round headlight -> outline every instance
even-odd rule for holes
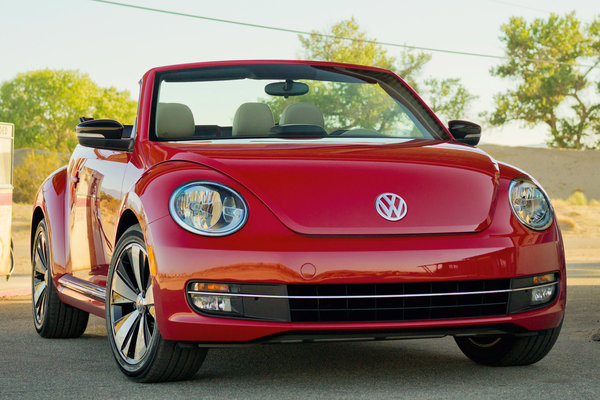
[[[172,217],[181,227],[193,233],[211,236],[222,236],[230,234],[240,229],[247,219],[247,205],[241,196],[231,188],[214,182],[204,181],[197,181],[188,183],[177,188],[170,197],[169,208]]]
[[[513,213],[521,223],[533,230],[543,230],[547,228],[551,225],[553,218],[553,214],[548,200],[540,188],[532,182],[524,178],[517,178],[510,183],[509,190],[509,200]]]

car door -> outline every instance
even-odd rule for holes
[[[117,226],[117,218],[123,197],[122,186],[124,173],[132,153],[110,150],[86,148],[79,146],[74,153],[69,170],[71,195],[69,217],[70,253],[70,272],[75,277],[103,287],[106,285],[106,276],[114,247],[114,239]]]

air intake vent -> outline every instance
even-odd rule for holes
[[[364,322],[387,321],[406,321],[496,316],[507,314],[510,285],[510,278],[490,280],[459,281],[449,282],[358,284],[333,284],[322,285],[306,284],[288,285],[288,295],[295,298],[289,298],[291,322]]]

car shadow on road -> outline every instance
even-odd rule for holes
[[[363,380],[367,375],[378,381],[394,382],[423,381],[442,379],[459,383],[470,375],[485,376],[494,374],[494,368],[480,366],[468,360],[455,345],[452,338],[439,339],[384,342],[367,342],[285,345],[264,345],[235,349],[211,349],[204,365],[195,380],[205,384],[209,381],[227,383],[251,381],[255,384],[260,381],[271,382],[293,382],[297,383],[319,381],[340,384],[344,382],[352,386],[353,382]]]

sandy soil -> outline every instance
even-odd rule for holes
[[[561,229],[564,238],[566,258],[568,263],[581,263],[600,262],[600,206],[579,206],[571,205],[563,200],[554,199],[553,203]]]
[[[30,272],[29,242],[30,238],[30,227],[32,211],[32,206],[27,204],[13,204],[12,223],[12,237],[14,245],[14,251],[16,267],[14,273],[16,275]]]

